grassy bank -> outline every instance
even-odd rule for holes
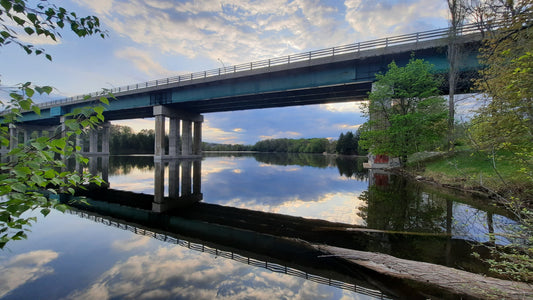
[[[469,190],[481,191],[489,194],[495,192],[506,197],[517,197],[531,204],[533,200],[533,180],[527,176],[521,169],[525,166],[511,153],[498,153],[496,160],[488,153],[477,152],[465,150],[463,151],[458,151],[452,154],[436,153],[432,155],[419,155],[412,158],[408,168],[410,172],[443,185]]]

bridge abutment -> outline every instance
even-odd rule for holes
[[[167,158],[190,157],[200,157],[202,153],[201,148],[202,127],[203,117],[202,115],[174,109],[161,105],[153,107],[153,112],[155,119],[155,133],[154,160],[159,161]],[[165,128],[166,118],[169,118],[169,137],[168,154],[166,153],[165,136]]]

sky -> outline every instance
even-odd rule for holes
[[[100,19],[102,29],[107,30],[108,36],[104,39],[97,37],[78,38],[66,30],[57,42],[20,33],[19,38],[46,50],[53,58],[52,63],[41,56],[29,56],[19,47],[12,45],[0,48],[0,85],[7,87],[29,81],[38,85],[54,86],[53,99],[86,94],[95,91],[205,70],[374,39],[446,27],[448,16],[446,0],[337,0],[160,0],[63,0],[53,2],[80,15],[97,15]],[[204,114],[203,140],[207,142],[249,144],[268,138],[307,138],[320,137],[336,139],[343,132],[356,130],[365,120],[358,103],[350,102],[339,104],[317,105]],[[131,126],[135,131],[154,128],[153,118],[112,122],[116,124]],[[1,99],[6,99],[8,94],[0,92]]]

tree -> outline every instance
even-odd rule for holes
[[[531,280],[533,267],[533,234],[533,213],[530,208],[532,203],[533,169],[533,53],[533,0],[513,1],[501,1],[489,1],[482,11],[485,18],[490,20],[499,19],[503,21],[496,30],[487,33],[481,52],[480,62],[487,67],[480,72],[481,78],[476,82],[476,86],[483,94],[483,104],[473,119],[470,131],[474,147],[487,155],[494,170],[498,174],[498,166],[501,154],[512,155],[513,159],[521,162],[521,168],[517,170],[529,185],[525,186],[516,186],[500,177],[505,189],[494,193],[498,198],[516,217],[521,223],[523,230],[515,235],[525,241],[525,245],[511,245],[504,251],[492,246],[492,252],[500,256],[501,260],[489,260],[492,269],[515,280]]]
[[[465,5],[463,4],[464,0],[447,0],[450,16],[450,29],[447,52],[447,57],[449,65],[448,80],[449,91],[448,110],[448,150],[453,150],[455,142],[454,140],[455,132],[454,128],[455,126],[455,92],[458,80],[459,72],[458,67],[460,59],[460,54],[461,50],[458,42],[458,29],[464,21],[465,17]]]
[[[506,21],[498,30],[487,36],[481,51],[481,63],[487,67],[481,71],[481,77],[476,83],[476,87],[485,95],[485,101],[472,122],[473,128],[472,133],[477,145],[486,150],[492,151],[507,150],[516,154],[518,159],[522,160],[528,168],[526,175],[533,177],[530,157],[533,157],[533,68],[533,26],[533,1],[529,0],[510,4],[500,14]]]
[[[9,127],[14,125],[23,112],[30,110],[40,115],[40,108],[33,102],[32,97],[37,94],[51,94],[52,88],[48,86],[36,86],[28,82],[9,92],[9,100],[0,100],[0,105],[4,108],[0,121],[0,144],[12,149],[7,155],[11,161],[0,163],[0,249],[10,241],[27,237],[25,232],[36,218],[23,215],[26,211],[38,210],[45,216],[50,213],[51,208],[65,210],[65,206],[46,196],[43,190],[53,194],[64,192],[75,193],[74,188],[88,182],[100,184],[102,180],[87,173],[80,174],[66,171],[66,159],[75,158],[80,163],[85,164],[89,161],[78,153],[80,148],[74,145],[71,137],[94,127],[103,120],[104,107],[100,105],[76,109],[66,115],[64,126],[51,136],[35,137],[25,144],[11,145],[15,140],[10,138]],[[81,37],[95,34],[106,35],[101,31],[98,18],[93,16],[79,17],[74,13],[51,4],[47,0],[39,1],[32,7],[33,2],[25,0],[0,0],[0,47],[11,45],[19,45],[27,54],[44,55],[47,60],[53,59],[44,49],[22,42],[18,37],[23,34],[44,36],[54,40],[61,36],[59,31],[67,25],[69,30]],[[104,103],[108,103],[107,97],[103,96],[99,100]]]
[[[399,157],[402,164],[406,163],[408,155],[420,151],[434,149],[441,141],[446,131],[447,110],[445,99],[437,95],[439,83],[431,73],[432,65],[419,59],[411,58],[408,64],[404,67],[399,67],[392,61],[386,74],[376,74],[375,88],[369,95],[369,102],[364,109],[364,113],[370,118],[362,127],[361,132],[360,145],[374,154],[381,154]]]

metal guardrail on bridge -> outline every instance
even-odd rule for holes
[[[297,62],[308,61],[319,58],[330,57],[343,54],[356,53],[364,50],[368,50],[404,44],[447,38],[450,33],[450,28],[441,28],[443,29],[432,30],[378,39],[339,46],[296,54],[280,57],[241,64],[181,75],[134,84],[92,93],[85,95],[81,95],[63,99],[46,102],[38,105],[41,109],[76,102],[83,101],[88,97],[98,97],[105,93],[110,93],[114,94],[124,92],[133,91],[190,81],[197,79],[220,76],[228,74],[260,69],[269,68],[273,66],[287,65]],[[481,23],[472,23],[458,27],[457,35],[462,36],[479,32]]]

